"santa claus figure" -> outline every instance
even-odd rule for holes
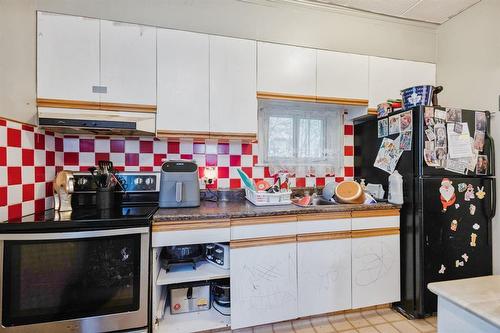
[[[440,195],[440,199],[443,207],[442,212],[446,212],[448,207],[454,204],[456,200],[455,190],[452,184],[452,181],[447,178],[443,178],[441,183],[441,187],[439,189]]]

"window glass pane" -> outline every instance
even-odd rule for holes
[[[319,158],[323,157],[324,147],[324,131],[323,120],[319,119],[300,119],[299,124],[299,134],[298,157],[305,158]]]
[[[324,143],[323,120],[312,119],[308,122],[310,123],[309,130],[309,148],[310,146],[309,153],[309,157],[313,157],[318,158],[323,157]]]
[[[270,158],[285,157],[293,157],[293,118],[289,117],[282,117],[270,116],[269,121],[268,155]]]

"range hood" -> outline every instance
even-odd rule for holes
[[[156,108],[153,110],[145,109],[143,110],[139,109],[127,110],[123,107],[118,110],[114,110],[104,109],[100,107],[95,109],[67,107],[62,107],[58,105],[55,107],[43,107],[39,101],[38,114],[39,126],[55,132],[69,134],[87,134],[110,135],[149,135],[154,136],[156,133]]]

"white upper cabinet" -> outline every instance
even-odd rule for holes
[[[436,77],[436,64],[392,59],[376,57],[370,57],[369,72],[369,106],[374,107],[388,99],[392,99],[401,98],[400,91],[411,86],[422,85],[435,85]]]
[[[101,93],[101,102],[156,105],[156,28],[124,23],[101,20],[101,66],[100,85],[107,88],[107,93]]]
[[[258,42],[258,77],[257,81],[258,87],[258,91],[299,95],[303,95],[316,96],[316,50],[307,48],[260,42]]]
[[[257,133],[257,113],[256,82],[257,71],[256,66],[256,41],[215,36],[210,36],[210,132],[252,133]]]
[[[93,92],[93,86],[99,86],[99,20],[74,16],[63,15],[41,12],[37,13],[37,96],[40,98],[74,100],[98,102],[101,95]]]
[[[355,99],[368,99],[368,91],[369,57],[367,56],[335,52],[331,51],[317,50],[317,96],[324,97],[331,97]]]
[[[157,96],[158,106],[157,115],[157,130],[193,132],[209,132],[209,39],[208,35],[166,29],[158,29],[157,34],[158,60],[157,69]]]

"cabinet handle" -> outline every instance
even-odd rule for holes
[[[92,86],[92,92],[95,93],[99,93],[106,94],[107,92],[107,87],[105,86]]]

